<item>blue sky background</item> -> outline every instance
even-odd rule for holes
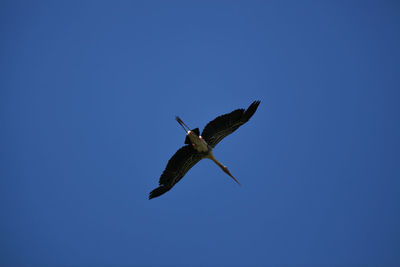
[[[344,265],[400,266],[400,6],[398,1],[1,1],[0,6],[0,24],[1,30],[0,59],[0,203],[1,211],[0,266],[28,265],[99,266],[202,266]],[[251,121],[220,143],[213,152],[243,185],[239,187],[210,160],[200,161],[167,195],[148,201],[148,193],[155,188],[168,160],[183,143],[184,133],[173,117],[178,114],[191,127],[202,127],[216,116],[247,106],[256,99],[263,101]]]

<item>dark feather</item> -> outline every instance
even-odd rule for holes
[[[187,145],[191,144],[191,143],[190,139],[188,135],[186,135],[185,139],[184,144],[189,144]]]
[[[257,109],[261,101],[254,101],[248,108],[247,110],[241,109],[234,110],[230,113],[222,115],[207,124],[203,131],[201,135],[204,139],[210,146],[214,148],[222,139],[233,132],[246,122],[253,116]]]
[[[191,168],[205,156],[198,152],[190,145],[186,145],[181,148],[172,156],[167,165],[160,178],[159,183],[160,187],[157,188],[152,191],[149,196],[149,199],[160,196],[171,189],[189,170]]]
[[[196,128],[190,131],[194,132],[197,136],[200,136],[200,133],[199,128]]]
[[[157,188],[150,192],[149,199],[151,199],[159,196],[170,190],[170,187],[165,186],[161,186]]]

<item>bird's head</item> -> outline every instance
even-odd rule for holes
[[[187,135],[191,136],[195,136],[198,137],[198,136],[195,131],[193,131],[189,130],[187,133]]]

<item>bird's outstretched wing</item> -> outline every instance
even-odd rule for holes
[[[233,132],[250,119],[256,111],[261,101],[254,101],[246,110],[240,109],[235,110],[230,113],[222,115],[213,120],[207,124],[203,131],[201,135],[204,139],[210,146],[214,148],[222,139]]]
[[[150,192],[149,199],[151,199],[159,196],[170,190],[192,167],[204,157],[204,155],[198,152],[190,145],[187,145],[182,147],[172,156],[167,165],[160,178],[159,183],[159,187]]]

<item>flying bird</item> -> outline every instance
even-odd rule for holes
[[[207,158],[213,161],[229,176],[240,185],[238,181],[230,172],[226,166],[225,166],[216,159],[213,153],[214,147],[224,138],[236,130],[250,119],[256,111],[261,101],[254,101],[246,110],[240,109],[235,110],[230,113],[219,116],[206,125],[201,135],[198,127],[192,130],[178,117],[176,117],[177,122],[182,126],[186,133],[185,146],[181,147],[172,157],[168,162],[166,167],[161,176],[159,182],[159,187],[150,192],[149,199],[151,199],[159,196],[170,190],[176,183],[180,181],[191,168],[202,159]]]

